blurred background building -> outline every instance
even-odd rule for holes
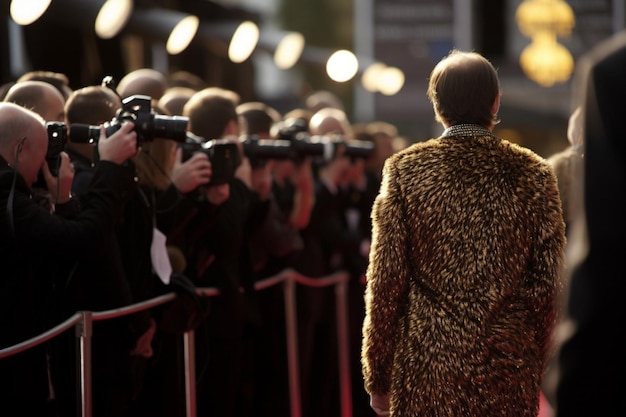
[[[353,123],[382,120],[395,124],[408,141],[420,141],[439,134],[426,94],[427,77],[434,64],[452,48],[477,51],[489,58],[499,70],[503,93],[498,134],[546,156],[565,147],[567,122],[572,109],[573,72],[577,58],[600,41],[625,28],[626,14],[625,0],[239,0],[13,0],[3,2],[0,11],[1,83],[11,83],[27,70],[45,70],[66,73],[74,88],[97,83],[107,74],[119,79],[134,68],[151,67],[167,73],[184,71],[197,75],[209,85],[217,85],[237,91],[244,100],[262,100],[284,112],[302,104],[305,95],[316,90],[328,90],[341,97]],[[352,52],[359,66],[351,73],[330,77],[327,68],[332,53],[339,50]],[[273,55],[283,37],[289,34],[305,46],[302,54],[295,45],[286,50],[296,54],[282,63],[275,61]],[[107,34],[97,33],[93,26],[105,7],[111,8],[119,26]],[[187,17],[189,40],[176,45],[168,43],[173,27]],[[41,2],[44,13],[38,18],[19,22],[12,14],[20,5],[33,12]],[[238,57],[231,56],[236,29],[253,46]],[[338,68],[348,70],[350,61],[341,61]],[[245,32],[239,25],[249,23]]]

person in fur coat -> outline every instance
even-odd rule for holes
[[[551,331],[555,323],[565,244],[565,230],[556,178],[550,164],[531,151],[493,135],[500,98],[499,82],[495,68],[480,54],[455,50],[437,64],[431,73],[428,91],[437,119],[446,128],[441,137],[413,145],[389,158],[385,164],[382,184],[372,212],[373,234],[367,274],[366,313],[363,328],[362,361],[365,386],[376,414],[397,417],[442,417],[479,416],[536,417],[538,413],[541,381],[550,351]]]

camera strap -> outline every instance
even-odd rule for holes
[[[15,190],[17,179],[18,172],[14,170],[12,182],[9,194],[7,200],[7,206],[6,208],[8,225],[11,237],[14,238],[16,237],[15,233],[14,216],[13,210]]]
[[[17,144],[15,151],[13,166],[13,177],[11,186],[9,194],[7,198],[7,208],[6,206],[8,226],[12,238],[16,237],[15,233],[14,214],[13,208],[14,204],[15,188],[16,188],[18,173],[17,167],[18,165],[18,158],[23,148],[24,142],[25,144],[26,137],[23,137]],[[12,166],[10,165],[7,163],[8,166]]]

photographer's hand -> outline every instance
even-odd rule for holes
[[[180,192],[185,193],[191,192],[201,185],[209,183],[212,173],[211,168],[211,164],[206,154],[199,152],[195,154],[185,162],[182,162],[182,149],[178,148],[176,151],[175,162],[170,176],[173,183]]]
[[[60,152],[61,163],[58,172],[58,176],[56,177],[51,174],[48,164],[44,161],[42,168],[47,187],[55,204],[63,204],[68,202],[71,198],[71,189],[74,176],[74,168],[70,161],[68,154],[64,152]]]
[[[251,190],[252,188],[252,170],[249,158],[245,156],[243,145],[236,135],[231,134],[224,137],[223,139],[236,144],[238,148],[240,156],[240,163],[237,167],[235,171],[234,176],[240,180]]]
[[[293,199],[293,207],[289,217],[289,223],[299,230],[303,229],[308,225],[315,200],[314,187],[314,182],[311,164],[311,159],[307,157],[301,164],[297,165],[290,178],[291,183],[296,187]]]
[[[113,162],[119,165],[137,153],[137,135],[134,130],[134,123],[125,121],[117,131],[107,138],[105,127],[101,125],[100,136],[98,143],[98,150],[100,160]]]
[[[389,406],[389,394],[370,394],[370,405],[375,412],[379,417],[388,416],[390,415]]]
[[[305,192],[311,191],[314,187],[314,183],[312,167],[312,162],[310,157],[306,157],[299,165],[298,163],[289,178],[290,182],[297,188]]]
[[[153,349],[151,344],[156,330],[156,324],[154,320],[150,318],[150,326],[147,331],[143,334],[137,339],[136,344],[134,348],[130,354],[134,356],[141,356],[147,358],[152,357],[153,353]]]
[[[243,156],[240,163],[235,172],[235,177],[241,180],[248,188],[248,189],[252,189],[252,170],[250,162],[247,157]]]

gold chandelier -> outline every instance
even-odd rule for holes
[[[564,0],[523,0],[516,12],[516,19],[521,32],[531,39],[531,43],[523,50],[520,56],[520,64],[525,74],[532,80],[545,87],[549,87],[559,82],[564,82],[569,79],[574,69],[574,60],[569,51],[557,41],[557,36],[566,37],[570,35],[575,23],[574,13],[569,5]]]

